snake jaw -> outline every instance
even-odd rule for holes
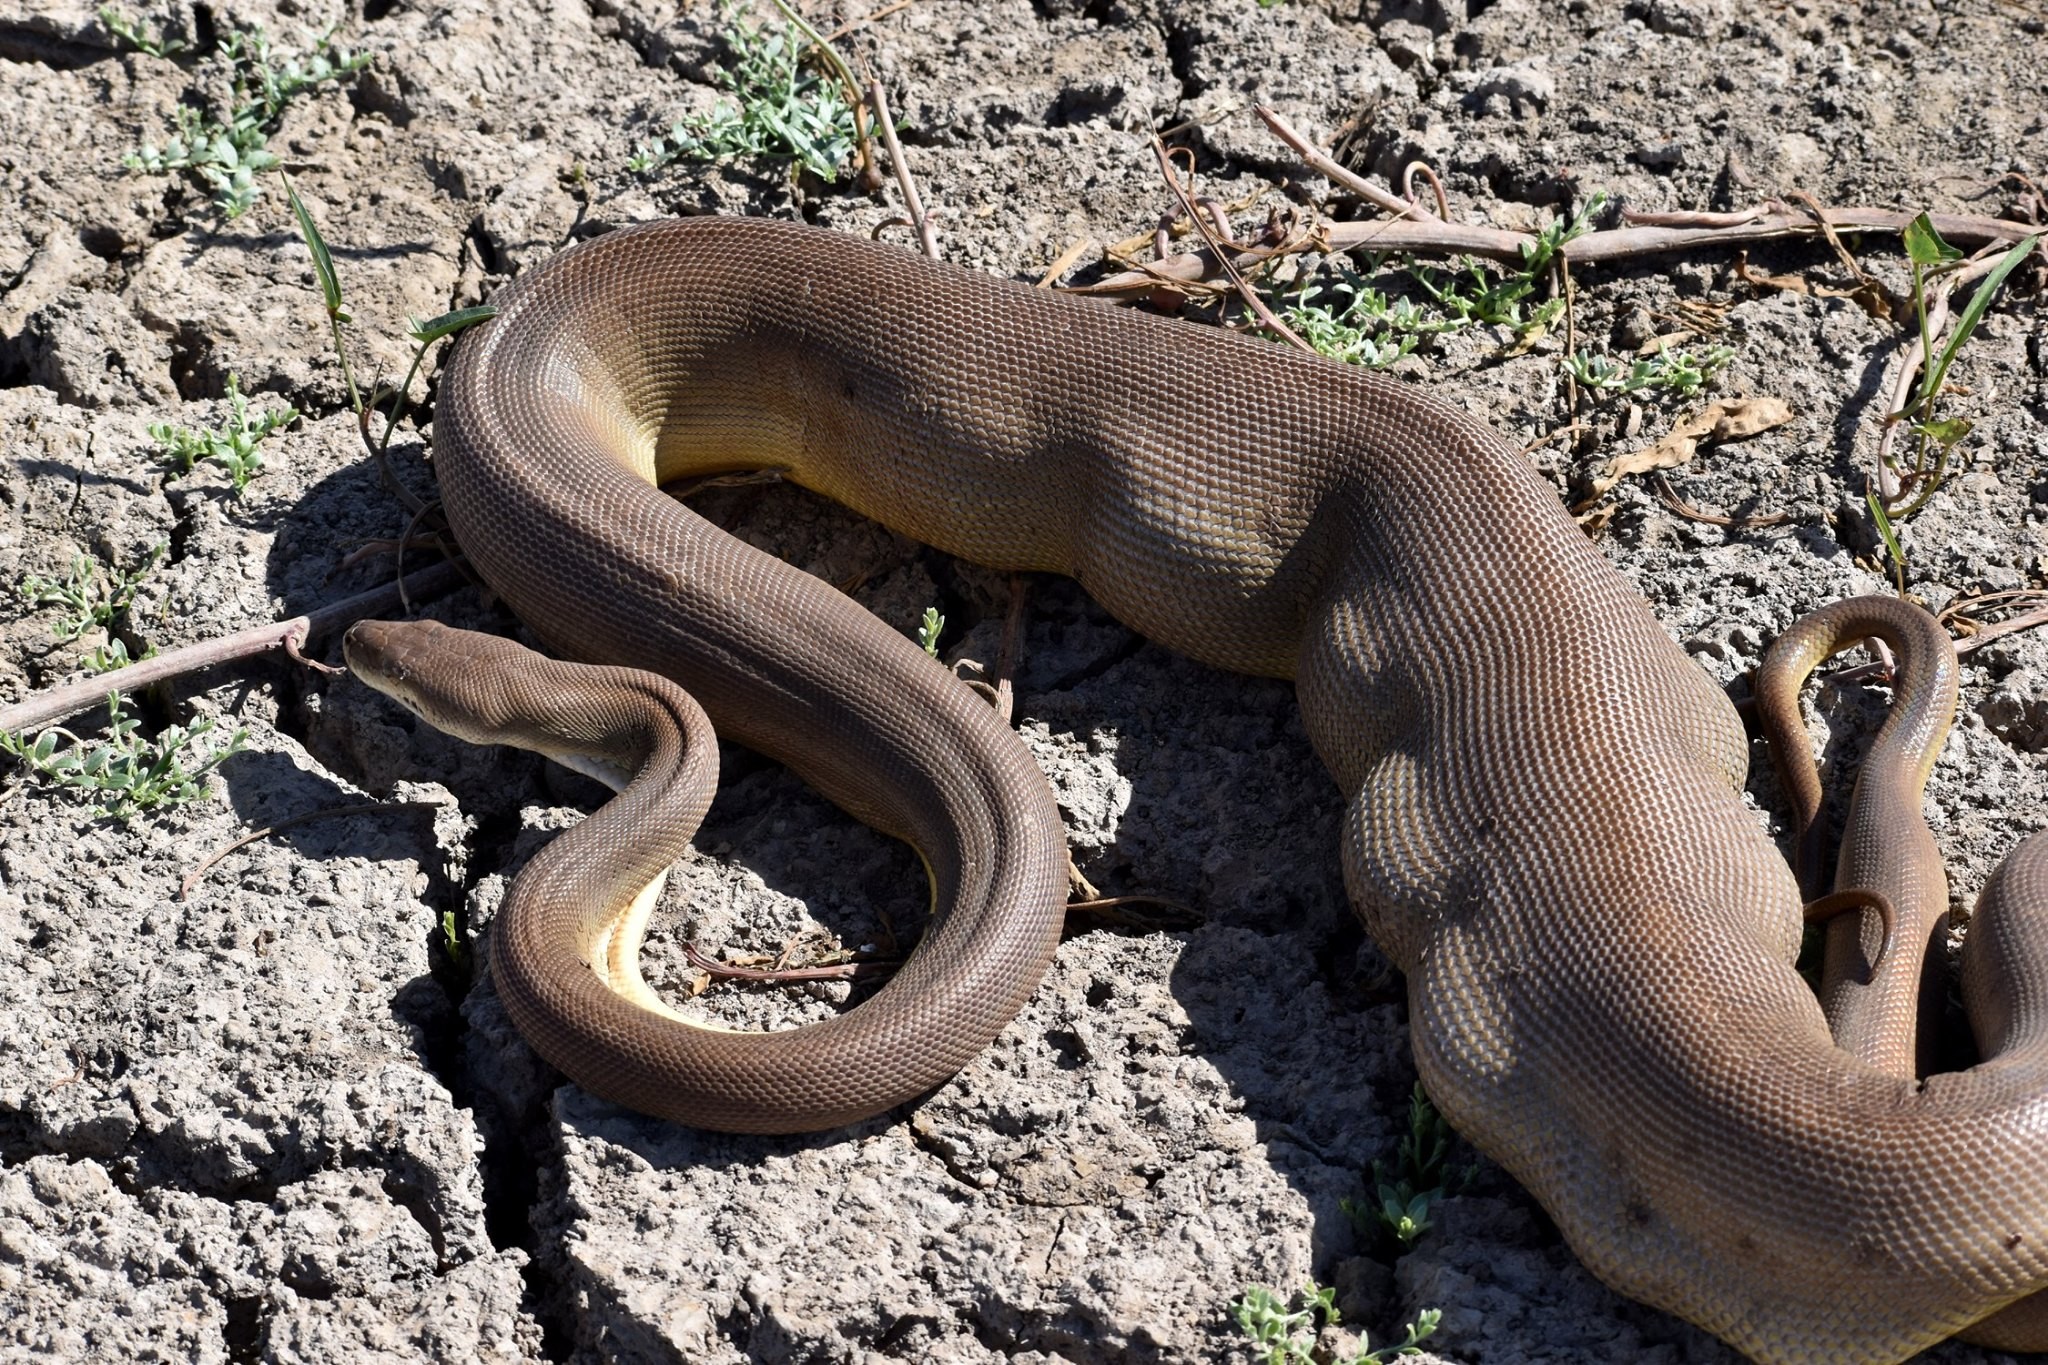
[[[423,704],[411,686],[412,675],[408,642],[419,640],[419,634],[406,628],[419,623],[398,623],[366,620],[355,623],[343,638],[343,654],[348,668],[362,682],[425,718]]]

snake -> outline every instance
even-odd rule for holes
[[[439,383],[433,454],[448,521],[478,574],[560,663],[507,643],[465,648],[427,623],[364,623],[349,638],[349,662],[428,719],[475,714],[465,734],[583,758],[624,791],[522,871],[493,927],[489,970],[509,1015],[542,1056],[594,1093],[679,1124],[749,1133],[833,1128],[885,1112],[942,1084],[1010,1023],[1056,949],[1069,870],[1057,807],[1024,744],[966,684],[830,586],[727,534],[660,490],[677,479],[765,468],[948,553],[1000,570],[1067,574],[1135,632],[1207,665],[1293,681],[1311,743],[1347,800],[1339,852],[1348,899],[1406,981],[1413,1054],[1424,1087],[1448,1120],[1534,1194],[1583,1264],[1618,1293],[1679,1315],[1767,1365],[1893,1361],[1961,1331],[2012,1348],[2047,1345],[2048,1092],[2048,843],[2025,842],[1990,879],[1963,947],[1961,978],[1982,1059],[1963,1071],[1918,1075],[1912,1004],[1944,893],[1919,789],[1954,708],[1955,658],[1941,630],[1906,608],[1845,608],[1794,630],[1759,684],[1759,700],[1810,766],[1797,682],[1824,656],[1867,634],[1903,642],[1901,697],[1856,791],[1837,883],[1866,908],[1835,915],[1821,1000],[1796,971],[1806,897],[1785,858],[1743,798],[1749,740],[1724,690],[1690,659],[1523,455],[1476,418],[1404,381],[1222,330],[1058,296],[819,227],[704,216],[611,230],[567,249],[498,292],[496,318],[461,337]],[[933,914],[917,950],[879,993],[827,1021],[773,1033],[734,1032],[681,1018],[640,981],[634,962],[653,890],[707,801],[708,723],[721,735],[778,760],[854,816],[916,848],[929,873]]]

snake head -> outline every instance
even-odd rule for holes
[[[683,734],[700,725],[698,743],[715,753],[710,726],[689,696],[665,678],[636,670],[595,667],[556,661],[503,637],[453,628],[431,620],[397,621],[364,620],[351,627],[343,641],[345,660],[356,676],[446,734],[477,745],[509,745],[536,752],[620,791],[632,777],[652,731],[667,727]]]
[[[517,720],[519,708],[505,695],[504,680],[527,675],[551,661],[505,638],[450,627],[431,620],[397,621],[363,620],[349,628],[342,647],[348,667],[363,682],[400,703],[438,729],[476,744],[517,743],[506,731]]]

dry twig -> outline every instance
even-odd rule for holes
[[[1442,255],[1470,255],[1517,265],[1536,241],[1534,234],[1433,219],[1418,206],[1359,177],[1313,146],[1275,113],[1262,107],[1259,112],[1278,137],[1329,179],[1395,217],[1358,222],[1325,222],[1279,246],[1231,254],[1216,245],[1114,275],[1073,292],[1111,296],[1146,294],[1164,283],[1186,287],[1293,252],[1403,251]],[[1821,234],[1839,246],[1839,233],[1855,231],[1901,232],[1918,214],[1895,210],[1811,205],[1802,211],[1776,201],[1736,215],[1647,215],[1630,220],[1627,226],[1584,233],[1559,247],[1559,259],[1574,266]],[[1932,226],[1947,240],[1968,246],[2013,245],[2029,233],[2031,225],[1975,215],[1931,214]]]
[[[406,593],[416,600],[428,600],[451,591],[465,580],[459,567],[448,562],[419,571],[405,579],[291,619],[249,628],[222,638],[182,647],[101,675],[68,683],[0,709],[0,728],[14,733],[41,729],[103,704],[110,692],[132,693],[164,681],[223,663],[282,649],[296,658],[299,648],[357,620],[395,610]]]
[[[442,804],[434,802],[368,802],[328,808],[301,814],[247,833],[211,853],[183,879],[178,896],[179,901],[189,900],[192,891],[208,871],[233,852],[282,831],[321,819],[372,813],[442,809]]]
[[[867,98],[874,113],[913,228],[917,232],[922,250],[929,259],[936,261],[941,258],[935,229],[924,207],[902,152],[882,84],[879,79],[869,82]]]
[[[1154,135],[1152,141],[1155,154],[1166,182],[1192,223],[1208,244],[1208,252],[1222,264],[1239,297],[1264,326],[1274,334],[1307,353],[1314,354],[1314,350],[1280,319],[1271,310],[1245,280],[1226,254],[1212,227],[1181,182],[1164,143]]]

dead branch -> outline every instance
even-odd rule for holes
[[[904,157],[897,136],[894,122],[881,81],[872,80],[867,89],[867,98],[873,111],[912,224],[918,235],[922,250],[929,259],[936,261],[941,259],[935,228],[926,212]]]
[[[459,566],[444,562],[367,593],[360,594],[290,620],[252,627],[218,639],[179,648],[101,675],[70,682],[0,709],[0,728],[12,733],[39,730],[104,704],[109,692],[132,693],[164,681],[233,661],[278,651],[294,654],[305,645],[357,620],[395,610],[406,593],[414,600],[427,600],[447,593],[465,581]]]
[[[1223,268],[1242,301],[1269,331],[1305,352],[1314,354],[1314,350],[1280,319],[1270,309],[1244,279],[1235,265],[1230,262],[1225,246],[1218,238],[1212,225],[1192,198],[1191,192],[1182,185],[1164,143],[1155,135],[1152,140],[1155,153],[1165,180],[1190,221],[1208,244],[1206,253],[1223,263]]]
[[[1358,222],[1323,223],[1297,241],[1258,251],[1227,253],[1212,247],[1120,273],[1071,292],[1099,295],[1145,295],[1163,283],[1195,284],[1293,252],[1313,250],[1325,253],[1363,251],[1475,256],[1517,265],[1536,244],[1535,234],[1433,219],[1424,210],[1348,171],[1310,143],[1271,110],[1258,110],[1273,132],[1317,171],[1395,217]],[[1775,201],[1738,214],[1631,215],[1622,227],[1588,232],[1564,244],[1558,255],[1574,266],[1771,241],[1863,231],[1898,233],[1918,215],[1904,210],[1813,205],[1803,210]],[[1976,215],[1932,214],[1933,227],[1947,240],[1969,247],[2014,244],[2033,230],[2032,225]]]

